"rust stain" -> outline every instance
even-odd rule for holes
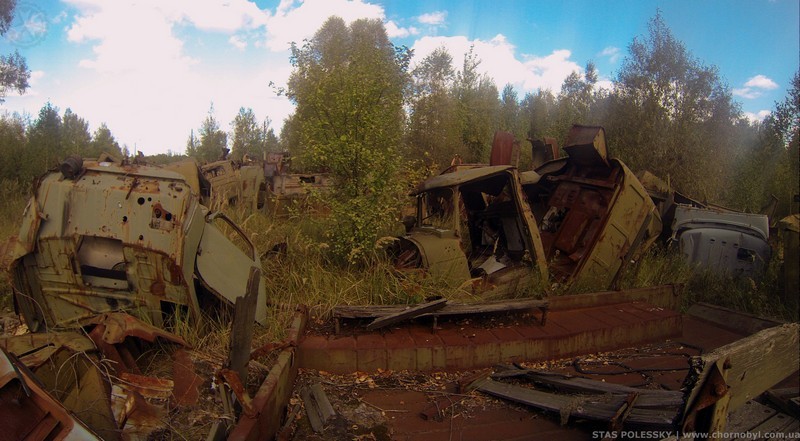
[[[183,280],[183,274],[181,266],[176,263],[172,260],[168,260],[167,263],[170,279],[173,285],[178,285],[182,284]]]
[[[150,292],[154,295],[161,297],[165,297],[165,288],[166,288],[165,284],[162,280],[158,279],[160,280],[156,280],[151,283],[150,288]]]
[[[242,406],[244,415],[252,418],[256,416],[257,412],[253,405],[252,400],[244,387],[238,374],[233,370],[222,368],[217,375],[229,386],[239,402]]]
[[[199,388],[203,382],[203,378],[195,372],[194,365],[189,353],[183,349],[179,349],[173,353],[173,364],[172,368],[174,387],[172,393],[173,404],[180,406],[189,406],[197,404],[199,397]]]
[[[102,341],[109,344],[116,344],[124,342],[126,337],[136,337],[152,343],[158,338],[162,338],[168,341],[187,347],[190,347],[183,339],[173,334],[151,325],[145,323],[126,313],[105,313],[94,318],[88,323],[92,323],[105,326],[102,332]]]
[[[146,398],[154,398],[161,399],[168,398],[172,392],[174,384],[172,380],[129,373],[128,371],[119,375],[126,389],[135,391]]]

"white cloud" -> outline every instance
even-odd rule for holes
[[[746,99],[753,99],[761,97],[765,91],[773,90],[779,87],[773,80],[763,75],[759,74],[749,79],[744,83],[744,87],[733,89],[732,94]]]
[[[759,74],[749,79],[744,85],[745,87],[750,88],[755,88],[767,90],[773,90],[779,88],[778,84],[771,79],[763,75]]]
[[[234,35],[230,37],[228,41],[232,46],[238,50],[243,51],[247,46],[247,42],[241,37],[237,35]]]
[[[172,34],[173,21],[162,11],[152,5],[146,6],[121,2],[105,2],[97,0],[94,5],[84,1],[77,5],[82,8],[67,32],[68,41],[77,43],[96,42],[93,48],[95,59],[82,59],[79,66],[106,73],[117,73],[141,71],[143,66],[147,66],[149,70],[154,71],[153,66],[158,66],[158,70],[170,72],[187,69],[192,63],[191,59],[182,53],[183,43]]]
[[[752,123],[759,122],[763,121],[763,120],[772,113],[768,110],[762,110],[756,113],[748,112],[744,112],[745,117]]]
[[[447,11],[437,11],[435,12],[423,14],[417,17],[418,21],[423,24],[436,26],[444,24],[447,15]]]
[[[32,87],[36,86],[43,77],[45,77],[45,72],[41,70],[34,70],[36,71],[31,71],[29,79],[29,85]]]
[[[419,34],[419,30],[413,26],[406,28],[399,27],[397,23],[391,20],[389,20],[384,24],[389,38],[405,38],[410,36]]]
[[[53,79],[41,94],[70,107],[93,125],[105,122],[120,142],[149,154],[168,151],[183,152],[191,129],[199,127],[213,101],[220,127],[225,130],[241,106],[253,108],[259,118],[270,117],[276,130],[280,130],[283,119],[292,111],[292,105],[284,97],[279,97],[266,85],[271,81],[284,84],[291,69],[286,54],[276,56],[266,51],[256,62],[225,64],[202,64],[202,59],[193,59],[185,53],[183,41],[175,34],[176,28],[194,26],[194,32],[232,33],[227,42],[240,49],[247,49],[247,43],[242,34],[257,33],[269,17],[269,13],[260,11],[254,4],[238,0],[231,0],[222,5],[184,0],[180,2],[143,1],[135,4],[97,0],[69,0],[77,10],[74,21],[68,25],[68,42],[92,45],[92,56],[78,61],[84,72]],[[62,80],[70,87],[56,87],[57,80]]]
[[[474,44],[474,53],[481,62],[478,69],[492,78],[499,90],[509,83],[523,93],[541,89],[548,89],[558,92],[564,79],[574,71],[582,71],[581,66],[571,60],[571,50],[556,50],[547,56],[517,55],[514,47],[501,33],[489,41],[477,40],[469,40],[465,37],[424,37],[416,41],[413,47],[415,54],[415,62],[419,62],[439,46],[444,46],[453,58],[454,69],[460,70],[464,56]]]
[[[382,6],[370,4],[360,0],[307,0],[295,7],[296,2],[292,0],[283,0],[278,7],[275,15],[269,18],[266,24],[267,34],[266,46],[273,51],[284,51],[288,49],[291,42],[302,44],[303,40],[311,38],[327,19],[332,16],[339,16],[347,23],[363,18],[367,18],[384,20],[385,16]]]
[[[599,54],[599,56],[604,57],[608,57],[611,63],[616,63],[621,56],[621,52],[620,48],[610,46],[603,49]]]
[[[174,0],[166,2],[156,0],[156,4],[163,8],[169,7],[170,16],[188,21],[199,29],[204,30],[223,32],[232,32],[243,29],[253,29],[265,25],[269,17],[269,13],[258,8],[255,3],[244,0],[227,0],[220,2],[205,0],[200,1],[194,0]]]
[[[753,90],[755,89],[744,87],[746,88],[736,88],[732,90],[732,94],[746,99],[754,99],[759,97],[763,95],[763,92],[759,90]]]

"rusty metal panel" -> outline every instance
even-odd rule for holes
[[[57,401],[45,390],[41,388],[29,370],[21,363],[14,360],[4,351],[0,351],[0,425],[3,439],[14,441],[19,440],[39,440],[50,439],[99,441],[101,438],[80,421],[76,419]]]
[[[519,159],[519,145],[512,133],[506,132],[499,131],[495,132],[490,155],[490,166],[503,165],[510,165],[517,166]]]
[[[242,415],[236,425],[231,431],[227,439],[231,441],[247,441],[268,440],[272,439],[281,427],[285,409],[294,388],[294,384],[298,369],[295,347],[290,347],[281,351],[277,361],[268,374],[252,401],[255,413],[250,415]],[[287,340],[298,341],[305,331],[305,326],[307,319],[306,310],[298,310],[290,328],[287,333]]]
[[[200,204],[197,196],[182,174],[156,167],[87,162],[79,172],[67,178],[56,172],[48,173],[41,179],[24,217],[18,240],[7,245],[11,258],[8,268],[13,277],[16,304],[33,333],[49,329],[77,327],[99,314],[125,310],[160,326],[163,312],[183,308],[195,319],[200,313],[194,279],[196,257],[204,230],[216,230],[205,220],[208,210]],[[243,264],[234,257],[217,260],[224,274],[226,266]],[[253,249],[247,267],[259,264]],[[210,285],[218,289],[227,289],[233,282],[226,286],[216,281]],[[236,297],[242,293],[232,294],[223,290],[224,295]],[[228,241],[225,237],[217,234],[220,243]]]
[[[205,227],[197,257],[196,264],[198,275],[206,286],[212,290],[216,295],[228,302],[235,303],[236,299],[245,295],[247,291],[250,269],[258,264],[258,258],[254,256],[248,256],[215,227],[209,224]],[[260,323],[266,325],[266,288],[262,279],[259,279],[258,290],[258,299],[256,303],[256,320]]]
[[[587,167],[600,166],[609,166],[609,157],[605,140],[605,133],[603,127],[593,126],[586,126],[574,125],[568,134],[564,149],[569,155],[571,160],[581,166]]]

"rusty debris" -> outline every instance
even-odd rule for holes
[[[173,384],[172,397],[176,406],[190,406],[195,405],[198,401],[200,396],[199,389],[203,382],[203,378],[196,373],[193,362],[189,353],[183,349],[178,349],[173,353],[172,374]]]
[[[313,430],[318,433],[322,433],[325,425],[336,413],[322,388],[318,382],[306,388],[304,388],[299,392],[302,398],[305,406],[306,413]]]
[[[77,419],[56,399],[40,386],[34,375],[28,370],[24,364],[4,350],[0,350],[0,426],[2,430],[3,439],[12,440],[75,439],[91,441],[102,439],[81,421]]]
[[[676,242],[688,260],[750,276],[762,270],[769,256],[767,216],[738,213],[681,195],[650,173],[635,176],[624,163],[610,155],[603,127],[574,125],[561,152],[555,139],[531,140],[534,170],[519,170],[520,144],[511,133],[496,132],[488,164],[466,164],[456,157],[449,168],[421,183],[414,192],[416,214],[403,220],[407,231],[389,247],[394,269],[405,278],[430,277],[475,296],[474,304],[433,297],[414,305],[338,305],[330,311],[335,333],[318,317],[307,333],[308,309],[299,305],[282,341],[254,344],[255,325],[268,325],[267,279],[262,276],[261,256],[246,232],[220,209],[235,204],[255,210],[281,210],[331,186],[327,174],[292,174],[288,153],[268,154],[264,159],[220,160],[201,166],[189,160],[161,167],[103,157],[95,161],[72,157],[37,181],[17,234],[0,246],[0,263],[9,273],[15,310],[28,333],[0,336],[0,438],[15,440],[66,439],[127,441],[158,439],[170,419],[191,413],[190,423],[208,420],[204,439],[240,441],[338,438],[369,439],[442,439],[446,436],[514,438],[509,421],[525,425],[525,434],[569,433],[568,439],[585,439],[589,427],[593,438],[612,439],[634,430],[713,434],[731,430],[800,430],[800,400],[796,383],[784,384],[800,366],[800,325],[751,316],[706,304],[693,305],[683,315],[680,285],[617,290],[622,273],[659,237]],[[231,313],[229,341],[219,354],[205,355],[168,330],[197,325],[208,310]],[[796,217],[783,226],[789,244],[797,242]],[[697,334],[701,342],[683,342],[687,329],[714,330]],[[279,258],[287,253],[286,242],[263,254]],[[587,286],[614,290],[580,294],[570,292]],[[516,298],[534,290],[543,298]],[[743,421],[736,412],[761,415]]]

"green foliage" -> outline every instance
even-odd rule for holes
[[[734,155],[740,142],[732,137],[734,125],[743,118],[727,87],[721,81],[715,67],[707,67],[691,55],[680,41],[676,40],[658,13],[650,22],[647,37],[634,39],[615,83],[615,89],[610,102],[611,107],[606,129],[616,149],[614,153],[626,161],[635,170],[646,169],[665,179],[669,178],[675,187],[696,197],[719,200],[730,177]]]
[[[594,120],[592,113],[596,97],[595,88],[597,80],[597,72],[593,62],[588,62],[583,75],[576,71],[571,73],[563,82],[559,98],[555,129],[556,134],[567,134],[573,124],[594,124],[599,122]]]
[[[478,68],[480,61],[471,47],[469,52],[465,55],[462,70],[457,73],[455,92],[461,127],[461,135],[462,143],[466,150],[466,161],[473,163],[487,162],[488,150],[497,127],[497,118],[499,106],[498,91],[492,79],[485,74],[480,74]]]
[[[82,157],[96,157],[99,155],[90,155],[89,151],[91,140],[87,122],[76,114],[71,109],[67,108],[64,114],[61,127],[63,148],[66,154],[71,155],[76,155]]]
[[[348,27],[341,18],[331,17],[303,47],[292,44],[292,62],[294,69],[289,80],[287,94],[298,106],[292,121],[297,132],[304,159],[310,166],[330,171],[335,187],[325,199],[331,213],[329,235],[335,255],[352,263],[364,259],[381,230],[392,224],[398,212],[399,204],[396,197],[403,185],[400,179],[402,160],[399,147],[403,124],[403,99],[408,81],[407,72],[410,53],[406,48],[397,48],[390,43],[380,20],[357,20]]]
[[[26,60],[16,51],[12,54],[6,55],[0,55],[0,103],[3,103],[5,98],[10,90],[15,90],[22,95],[29,87],[28,79],[30,78],[30,72],[27,66]],[[8,32],[13,21],[14,14],[17,4],[17,0],[8,0],[0,2],[0,36],[4,35]]]
[[[231,124],[232,130],[232,149],[231,154],[233,159],[240,160],[246,155],[252,158],[264,158],[265,153],[279,151],[278,140],[270,126],[271,122],[267,117],[262,124],[259,124],[252,109],[241,107],[238,113]]]
[[[777,197],[776,218],[779,219],[797,211],[797,206],[793,204],[793,199],[800,189],[800,178],[798,146],[800,142],[798,127],[800,119],[800,70],[791,81],[792,87],[784,101],[776,104],[775,111],[768,116],[758,128],[758,137],[749,149],[742,155],[736,171],[736,177],[732,185],[733,189],[725,200],[733,206],[756,212],[773,196]]]
[[[782,298],[783,287],[781,277],[782,260],[777,256],[773,256],[764,274],[754,279],[746,277],[735,277],[728,275],[719,275],[707,270],[689,267],[676,248],[666,249],[661,246],[655,246],[647,253],[631,268],[625,273],[620,287],[624,289],[672,284],[683,285],[682,306],[684,310],[693,304],[700,302],[705,302],[756,315],[794,321],[798,320],[798,307],[795,294],[792,301],[787,302]]]
[[[105,152],[118,157],[122,157],[126,156],[121,149],[119,144],[105,123],[102,123],[94,132],[87,155],[89,157],[98,157]]]
[[[40,111],[37,119],[28,130],[28,146],[27,151],[33,161],[32,165],[37,175],[47,170],[56,166],[66,155],[62,139],[62,121],[58,108],[53,106],[48,102]]]
[[[29,85],[28,80],[30,76],[30,71],[27,66],[26,60],[16,51],[12,54],[8,55],[0,55],[0,103],[4,102],[4,99],[10,90],[15,90],[22,95],[28,89]]]
[[[426,166],[437,170],[448,164],[456,154],[462,155],[460,125],[454,99],[455,73],[452,67],[452,57],[444,47],[439,47],[421,61],[412,72],[412,84],[410,102],[410,111],[407,135],[408,155],[422,160]]]
[[[201,163],[210,162],[220,159],[227,151],[227,134],[221,130],[217,121],[214,116],[213,103],[210,108],[207,116],[204,120],[199,130],[199,139],[195,139],[193,131],[192,131],[186,147],[186,154]]]

